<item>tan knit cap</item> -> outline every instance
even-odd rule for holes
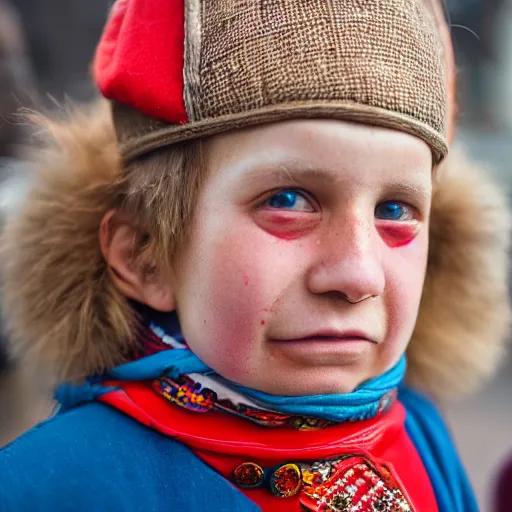
[[[113,115],[122,153],[127,161],[155,149],[177,142],[259,124],[297,118],[326,118],[358,122],[396,129],[418,136],[430,146],[437,164],[447,155],[446,125],[447,97],[443,45],[437,19],[430,0],[152,0],[158,8],[143,7],[144,0],[118,1],[99,47],[96,63],[96,76],[103,93],[113,100]]]

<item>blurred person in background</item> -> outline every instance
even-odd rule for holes
[[[459,84],[461,88],[460,109],[462,122],[469,124],[476,128],[487,130],[498,129],[498,122],[489,99],[489,71],[497,56],[495,28],[499,13],[506,0],[446,0],[446,5],[451,19],[453,39],[459,68]]]
[[[511,457],[506,464],[502,467],[501,471],[498,475],[495,493],[495,500],[493,512],[508,512],[512,511],[512,454]]]

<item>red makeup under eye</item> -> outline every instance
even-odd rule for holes
[[[261,209],[256,213],[258,224],[270,234],[284,240],[295,240],[309,233],[317,224],[320,219],[320,214],[311,212],[298,212],[282,210],[266,209]]]
[[[377,220],[377,228],[381,236],[387,245],[392,248],[397,248],[405,246],[412,242],[418,234],[421,225],[416,221],[410,222],[400,222]]]

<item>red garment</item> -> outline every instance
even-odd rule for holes
[[[153,392],[150,383],[129,383],[113,382],[106,385],[123,388],[100,396],[100,400],[117,408],[146,425],[187,445],[199,457],[231,482],[233,471],[242,463],[251,462],[265,468],[296,462],[314,462],[350,454],[357,454],[377,465],[385,464],[391,474],[391,478],[403,494],[415,512],[437,512],[435,496],[430,481],[421,460],[404,427],[405,411],[399,401],[386,413],[376,418],[359,422],[342,424],[315,431],[300,431],[284,428],[265,428],[242,419],[216,412],[194,413],[170,404]],[[266,488],[242,490],[253,501],[265,512],[301,511],[299,499],[304,499],[302,492],[290,498],[277,498]]]

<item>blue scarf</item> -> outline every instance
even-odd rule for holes
[[[268,394],[241,386],[221,378],[221,382],[237,393],[249,398],[261,408],[272,411],[299,416],[313,417],[335,422],[356,421],[374,417],[379,411],[382,402],[382,398],[397,388],[403,379],[406,367],[405,356],[390,370],[381,376],[366,382],[351,393],[347,394],[316,395],[306,396],[280,396]],[[164,376],[174,379],[183,375],[193,373],[206,375],[219,376],[208,367],[192,352],[188,349],[164,351],[134,362],[120,366],[109,372],[108,377],[115,380],[130,381],[149,380]]]
[[[288,414],[314,417],[337,422],[371,418],[377,414],[383,397],[399,387],[399,397],[407,412],[405,427],[424,464],[433,486],[440,512],[478,512],[478,507],[470,484],[444,422],[435,408],[426,398],[414,391],[401,386],[406,370],[406,360],[404,355],[394,367],[383,375],[365,382],[350,394],[319,395],[292,397],[277,396],[246,388],[223,379],[223,383],[239,394],[246,396],[262,408]],[[113,389],[102,385],[102,381],[111,379],[125,381],[152,380],[164,376],[174,379],[187,374],[198,374],[216,376],[215,372],[207,366],[187,347],[163,351],[117,367],[104,376],[92,378],[83,386],[64,385],[58,388],[56,397],[64,410],[84,402],[92,401]],[[158,324],[166,334],[179,343],[183,342],[176,314],[158,316]]]

